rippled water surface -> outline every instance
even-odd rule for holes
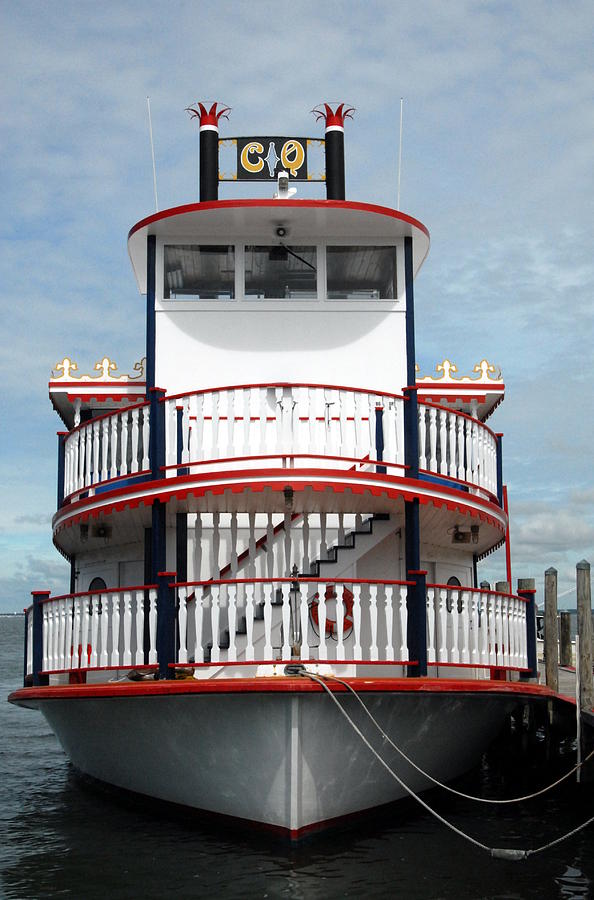
[[[76,777],[41,714],[4,703],[5,696],[22,682],[22,618],[0,618],[0,896],[8,898],[72,897],[81,900],[132,898],[311,898],[356,897],[457,898],[594,898],[594,831],[591,827],[546,853],[523,862],[496,861],[451,833],[410,801],[364,822],[318,836],[293,846],[261,832],[215,828],[172,813],[154,810],[131,799],[97,790]],[[592,786],[572,783],[541,798],[517,807],[490,808],[430,793],[426,798],[458,827],[490,845],[532,847],[545,843],[592,815],[594,792]],[[554,773],[571,767],[571,748],[546,771],[541,747],[522,753],[517,746],[509,754],[491,753],[478,770],[458,784],[468,791],[500,792],[509,796],[548,782]]]

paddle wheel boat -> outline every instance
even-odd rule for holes
[[[200,201],[150,214],[129,230],[128,249],[139,292],[146,297],[146,351],[133,376],[120,375],[111,359],[103,358],[87,376],[66,356],[49,381],[50,398],[66,429],[58,433],[58,500],[53,522],[53,543],[71,565],[70,593],[61,597],[37,590],[26,613],[24,685],[9,697],[16,704],[41,710],[77,770],[102,782],[157,799],[273,827],[294,837],[338,819],[399,799],[405,792],[352,729],[355,722],[411,790],[424,790],[430,782],[386,745],[342,680],[355,690],[383,730],[424,770],[444,782],[471,768],[518,704],[545,701],[547,692],[536,683],[534,584],[524,580],[512,594],[510,579],[492,586],[478,580],[478,562],[507,541],[508,521],[500,436],[486,422],[505,395],[500,371],[483,359],[464,377],[445,359],[431,376],[421,376],[415,358],[414,280],[430,249],[426,226],[399,210],[345,199],[344,124],[351,110],[322,105],[326,198],[295,198],[293,183],[314,178],[306,163],[315,139],[266,137],[225,139],[237,157],[236,180],[269,180],[269,199],[219,199],[219,122],[228,109],[200,104],[193,109],[200,127]],[[346,719],[312,675],[324,681],[348,714]]]

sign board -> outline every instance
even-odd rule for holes
[[[323,171],[316,174],[312,172],[312,157],[320,156],[325,144],[324,140],[299,137],[295,138],[275,136],[256,136],[219,139],[219,147],[222,152],[235,150],[235,172],[219,171],[219,181],[275,181],[280,171],[286,171],[289,175],[290,180],[301,181],[325,181],[325,175]]]

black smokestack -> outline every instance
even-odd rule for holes
[[[327,199],[344,200],[345,196],[344,126],[345,118],[352,118],[353,108],[348,108],[342,103],[333,111],[329,104],[325,103],[312,110],[318,119],[323,118],[325,122],[325,150],[326,172],[326,185]]]
[[[208,111],[202,102],[198,102],[195,107],[191,107],[187,109],[191,116],[200,119],[200,202],[218,200],[219,168],[218,164],[219,154],[218,150],[219,144],[219,119],[223,117],[227,118],[230,108],[222,106],[217,110],[218,103],[214,102]]]

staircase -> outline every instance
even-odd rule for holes
[[[334,579],[338,579],[357,561],[394,530],[389,514],[376,514],[365,519],[355,528],[345,533],[342,542],[334,544],[328,548],[326,556],[311,562],[309,573],[302,573],[301,577],[321,578],[330,582]],[[237,661],[240,662],[245,649],[241,636],[247,633],[245,616],[239,616],[236,632]],[[254,610],[254,624],[253,641],[256,645],[264,640],[263,625],[259,629],[255,623],[264,619],[263,605],[256,604]],[[220,650],[227,650],[230,644],[229,629],[221,628],[219,643]],[[282,606],[282,599],[279,591],[272,599],[273,608]],[[273,622],[273,631],[280,636],[281,623],[278,615]],[[205,662],[210,662],[211,643],[205,649]]]

